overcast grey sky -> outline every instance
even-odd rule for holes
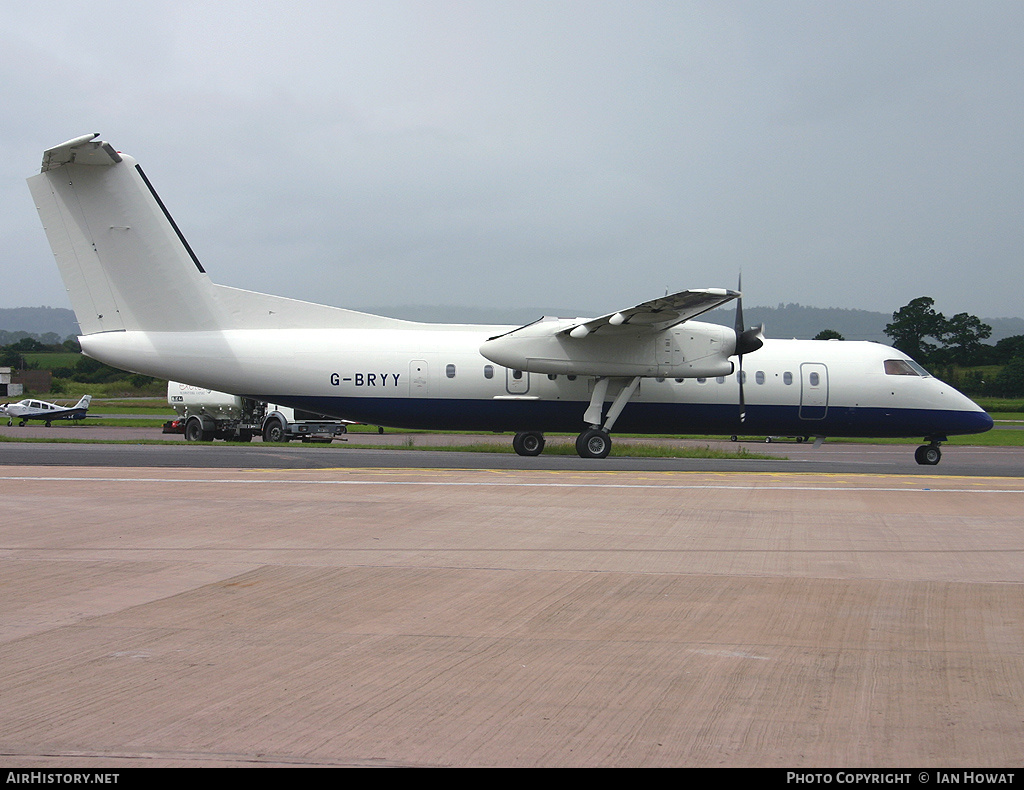
[[[0,105],[3,152],[0,174],[0,307],[69,305],[23,179],[38,170],[42,149],[92,131],[138,159],[212,277],[218,283],[344,306],[421,304],[562,306],[606,312],[685,287],[734,286],[740,268],[748,306],[788,302],[891,312],[919,295],[934,296],[939,311],[1023,317],[1024,167],[1024,2],[1015,1],[769,2],[335,0],[331,2],[4,2],[0,41]]]

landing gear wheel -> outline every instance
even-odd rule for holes
[[[582,432],[576,440],[576,448],[578,455],[582,458],[606,458],[610,452],[611,446],[610,436],[604,431],[593,427]]]
[[[287,438],[284,426],[278,419],[271,419],[265,426],[263,430],[263,441],[269,443],[279,443],[286,442]]]
[[[518,455],[523,456],[537,456],[541,454],[545,446],[545,440],[542,433],[530,431],[516,433],[513,439],[513,448]]]
[[[938,445],[922,445],[915,450],[915,460],[920,465],[937,465],[941,459],[941,451]]]

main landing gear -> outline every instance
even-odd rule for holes
[[[580,458],[604,458],[608,456],[612,446],[610,432],[617,418],[639,385],[640,376],[629,379],[619,379],[622,385],[606,415],[603,414],[605,401],[609,388],[610,378],[597,378],[591,398],[583,419],[587,426],[577,437],[575,447]],[[518,432],[513,439],[513,448],[520,456],[537,456],[543,451],[545,443],[542,433],[534,431]]]
[[[576,448],[578,455],[582,458],[606,458],[611,451],[611,439],[607,431],[600,428],[590,427],[579,434],[576,441]]]
[[[584,421],[589,427],[580,433],[576,441],[576,451],[581,458],[606,458],[610,452],[612,444],[610,434],[612,427],[625,406],[640,384],[640,376],[629,379],[620,379],[622,386],[615,396],[602,425],[602,414],[611,379],[607,378],[600,378],[596,380],[590,403],[584,415]]]
[[[541,454],[545,446],[545,440],[542,432],[529,431],[516,433],[513,439],[513,448],[518,455],[523,456],[537,456]]]

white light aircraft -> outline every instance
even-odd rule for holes
[[[84,395],[75,406],[63,406],[36,399],[24,399],[17,403],[7,404],[0,404],[0,415],[8,415],[8,426],[12,425],[15,419],[19,420],[19,426],[24,426],[28,420],[39,420],[45,422],[46,427],[51,427],[51,422],[58,420],[80,420],[85,418],[91,401],[91,395]]]
[[[612,428],[639,433],[753,434],[828,437],[925,437],[915,456],[920,464],[939,463],[941,443],[950,435],[986,432],[994,423],[980,407],[893,348],[869,342],[765,340],[760,328],[745,329],[738,300],[735,329],[693,320],[704,312],[740,297],[739,291],[720,289],[686,290],[596,318],[544,318],[523,327],[416,323],[214,285],[137,162],[91,134],[45,150],[40,174],[27,179],[82,331],[83,353],[118,368],[360,422],[403,428],[515,432],[514,449],[523,456],[542,452],[545,432],[578,432],[578,455],[596,459],[609,454]]]

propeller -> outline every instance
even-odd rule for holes
[[[744,329],[742,305],[742,276],[740,273],[737,290],[741,293],[737,300],[734,329],[736,337],[735,352],[738,357],[739,406],[740,420],[741,425],[745,420],[746,413],[745,409],[744,386],[743,357],[746,353],[751,353],[761,348],[764,342],[763,329],[763,324],[749,329]]]

